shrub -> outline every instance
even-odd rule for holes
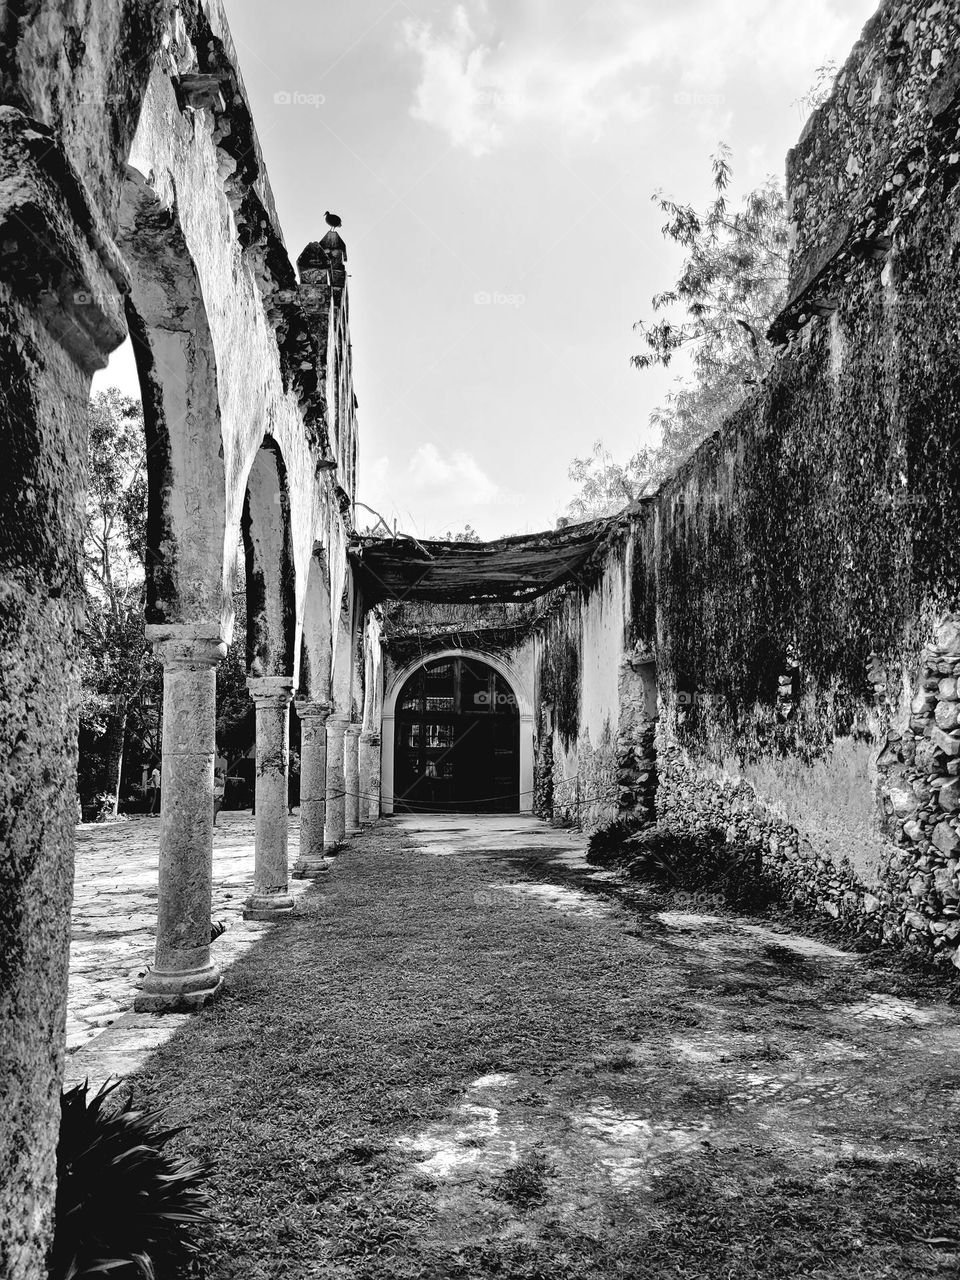
[[[197,1273],[200,1240],[209,1223],[210,1203],[204,1184],[210,1166],[178,1158],[160,1149],[181,1130],[162,1127],[162,1112],[134,1110],[132,1096],[119,1106],[104,1105],[119,1082],[103,1087],[89,1100],[87,1083],[63,1091],[57,1159],[57,1186],[54,1240],[50,1273],[51,1280],[79,1280],[108,1275],[114,1280],[175,1280]]]
[[[592,865],[606,866],[630,855],[630,851],[626,841],[649,824],[645,819],[628,817],[615,820],[596,830],[589,837],[586,861]]]
[[[624,852],[630,858],[627,867],[630,877],[649,879],[674,889],[699,892],[723,899],[731,906],[744,910],[764,911],[781,896],[779,887],[763,869],[758,853],[727,842],[723,832],[717,829],[677,833],[660,826],[651,826],[627,840]]]

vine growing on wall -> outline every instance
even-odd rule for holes
[[[571,637],[567,627],[563,625],[565,619],[561,618],[549,628],[545,640],[545,646],[540,669],[541,700],[553,707],[553,725],[568,749],[577,741],[579,734],[580,710],[580,673],[581,667],[579,646]]]
[[[643,536],[645,582],[634,593],[633,631],[649,627],[646,602],[655,592],[663,641],[657,659],[668,688],[691,693],[677,730],[689,745],[735,752],[745,758],[775,749],[808,758],[822,753],[837,736],[860,733],[876,707],[876,672],[896,698],[903,669],[916,661],[930,615],[957,603],[959,577],[950,529],[960,471],[955,444],[960,424],[960,360],[951,337],[960,325],[960,307],[941,282],[950,279],[949,251],[931,252],[937,229],[918,225],[896,260],[895,296],[877,289],[878,267],[866,262],[849,285],[849,302],[783,355],[766,384],[660,493],[657,543],[648,527]]]

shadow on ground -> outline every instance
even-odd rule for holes
[[[948,1005],[888,989],[858,956],[742,917],[661,909],[660,899],[635,885],[632,908],[612,895],[625,887],[585,865],[582,838],[524,819],[407,819],[381,823],[339,857],[330,875],[301,899],[296,919],[274,929],[232,968],[224,1000],[187,1023],[141,1072],[135,1086],[189,1127],[181,1145],[213,1159],[220,1221],[207,1266],[210,1280],[266,1280],[275,1277],[464,1277],[901,1277],[944,1275],[955,1270],[960,1216],[957,1172],[960,1015]]]

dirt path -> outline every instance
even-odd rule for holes
[[[221,1227],[208,1272],[214,1280],[286,1277],[691,1277],[901,1277],[955,1274],[960,1240],[960,1129],[960,1014],[948,1006],[897,995],[856,956],[743,918],[659,910],[660,901],[640,890],[629,907],[608,896],[612,878],[585,867],[582,838],[523,819],[407,819],[384,822],[338,858],[331,876],[300,900],[299,918],[275,929],[235,965],[224,1001],[190,1022],[150,1061],[138,1084],[191,1129],[185,1144],[216,1159]]]

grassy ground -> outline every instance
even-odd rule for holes
[[[134,1086],[189,1127],[180,1146],[214,1159],[219,1221],[206,1266],[210,1280],[541,1277],[912,1277],[954,1274],[960,1225],[960,1186],[957,1179],[960,1017],[945,1005],[888,1001],[867,968],[691,915],[665,923],[647,910],[631,913],[593,898],[551,907],[523,888],[552,871],[540,857],[424,856],[390,827],[364,835],[299,910],[233,969],[223,1001],[198,1016],[154,1058]],[[556,882],[571,885],[571,875],[554,866]]]

